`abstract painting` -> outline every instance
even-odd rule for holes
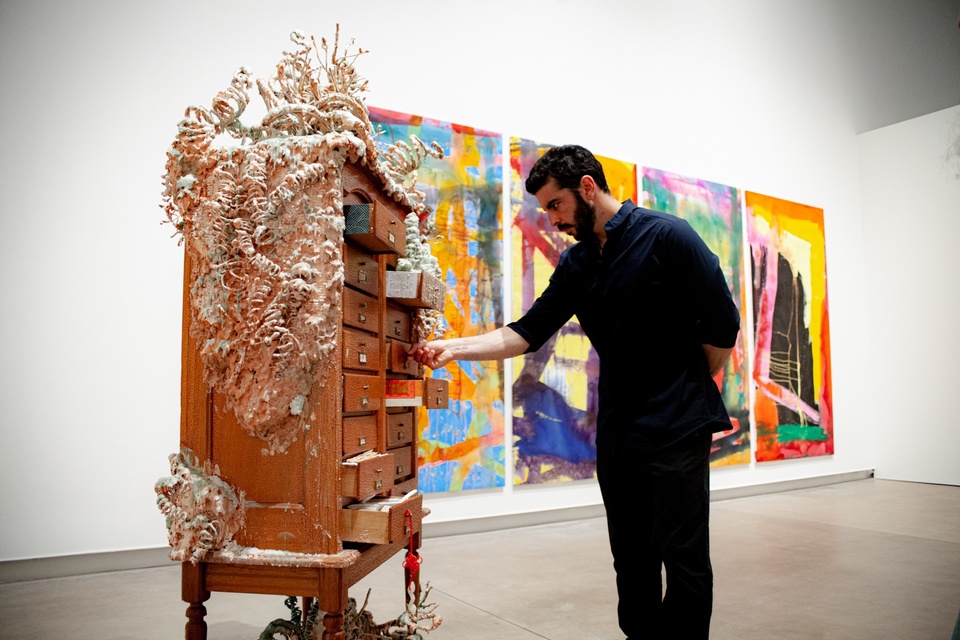
[[[753,414],[757,429],[756,461],[761,462],[832,454],[834,450],[832,411],[830,345],[823,216],[820,209],[746,191],[747,228],[751,257],[754,317]]]
[[[448,289],[443,324],[447,338],[484,334],[503,325],[502,294],[502,134],[427,118],[370,107],[370,118],[383,144],[405,141],[413,134],[428,144],[435,141],[445,150],[443,159],[428,158],[417,173],[417,188],[425,193],[428,206],[434,212],[431,251],[438,259]],[[450,381],[449,411],[419,410],[419,489],[426,492],[443,492],[504,486],[505,481],[504,440],[503,364],[499,362],[455,362],[430,374]]]
[[[524,355],[522,365],[515,366],[513,388],[514,482],[518,484],[587,479],[596,477],[596,440],[598,358],[575,318],[562,327],[538,352]],[[550,146],[519,138],[511,138],[510,146],[513,265],[513,314],[517,319],[526,312],[545,287],[562,251],[574,242],[570,237],[552,228],[533,196],[525,192],[524,182],[535,162]],[[636,165],[599,156],[611,191],[619,200],[637,200],[637,182]]]
[[[687,221],[718,257],[733,298],[741,313],[741,331],[731,356],[722,372],[715,377],[733,426],[731,430],[715,434],[711,454],[711,467],[750,463],[750,430],[748,396],[749,376],[747,366],[746,332],[747,328],[744,276],[742,211],[739,191],[732,187],[644,167],[642,181],[645,207],[677,216]]]

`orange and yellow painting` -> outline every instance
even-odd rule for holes
[[[761,462],[832,454],[834,450],[832,411],[830,344],[823,210],[746,191],[747,233],[750,248],[754,318],[753,414],[757,430],[756,461]]]

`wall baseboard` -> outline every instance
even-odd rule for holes
[[[0,584],[116,571],[133,570],[174,565],[168,558],[168,547],[143,549],[90,553],[19,560],[0,561]],[[423,538],[430,538],[475,533],[583,519],[605,517],[603,504],[595,504],[567,508],[430,523],[428,518],[423,524]],[[861,471],[716,490],[711,491],[711,500],[715,501],[804,489],[870,478],[874,475],[873,469]]]

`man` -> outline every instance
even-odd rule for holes
[[[522,319],[484,335],[423,343],[412,346],[409,356],[434,370],[454,360],[498,360],[537,350],[575,314],[600,359],[597,447],[597,475],[607,515],[609,536],[617,576],[619,625],[629,638],[707,638],[712,608],[713,578],[709,555],[709,455],[713,432],[729,429],[731,425],[713,376],[723,368],[739,333],[739,315],[715,256],[684,220],[617,201],[609,191],[601,165],[587,149],[571,145],[549,149],[533,167],[524,186],[534,195],[553,226],[579,240],[562,254],[546,289]],[[667,592],[662,596],[661,567],[666,570]]]

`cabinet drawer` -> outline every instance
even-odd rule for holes
[[[370,507],[375,507],[382,502],[381,510],[342,508],[342,537],[343,541],[371,544],[386,544],[408,540],[410,535],[405,514],[409,509],[414,533],[420,532],[422,523],[422,505],[423,497],[420,493],[400,502],[372,500],[365,504]]]
[[[380,385],[380,376],[353,374],[343,374],[343,412],[366,412],[378,410],[382,408],[383,391]]]
[[[377,446],[377,414],[348,417],[343,418],[343,436],[342,449],[343,455],[349,456],[373,449]]]
[[[387,371],[394,373],[398,373],[407,374],[416,377],[423,377],[423,369],[421,365],[414,360],[408,359],[408,351],[411,345],[409,343],[387,339]]]
[[[392,448],[400,445],[412,443],[413,438],[413,434],[415,426],[413,411],[406,411],[408,412],[388,414],[387,419],[388,423],[386,448]]]
[[[344,328],[343,333],[343,357],[342,362],[344,368],[367,370],[374,372],[379,371],[381,361],[379,347],[379,337],[356,330]]]
[[[448,408],[449,394],[449,381],[435,378],[426,378],[424,382],[424,388],[423,405],[428,409],[444,409]]]
[[[388,306],[386,313],[386,336],[392,338],[406,342],[412,342],[411,323],[411,315],[409,311],[392,306]]]
[[[387,271],[386,276],[386,296],[405,306],[417,308],[428,308],[443,311],[446,299],[446,286],[441,280],[429,273],[417,271]]]
[[[346,243],[343,250],[344,256],[344,280],[345,284],[351,285],[374,296],[379,295],[380,289],[379,284],[379,267],[376,259],[356,247]]]
[[[380,333],[380,312],[378,299],[355,290],[349,287],[343,287],[343,324],[373,332]]]
[[[377,202],[359,204],[343,204],[343,211],[345,220],[344,237],[374,253],[394,253],[402,257],[406,252],[406,229],[402,217],[390,207]]]
[[[342,463],[341,489],[343,497],[365,500],[381,493],[388,492],[393,486],[395,468],[394,455],[389,452],[354,462],[347,460]]]
[[[409,444],[389,451],[388,453],[392,453],[394,457],[394,463],[395,479],[401,479],[413,474],[416,464],[413,447]]]

